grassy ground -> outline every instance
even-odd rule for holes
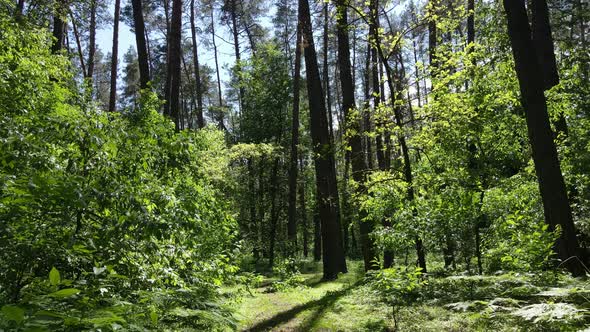
[[[255,288],[246,293],[236,305],[238,330],[243,331],[554,331],[580,331],[589,322],[586,313],[578,311],[576,320],[569,322],[566,313],[561,323],[559,313],[547,321],[543,320],[536,322],[515,316],[513,311],[533,303],[567,303],[557,295],[544,297],[531,295],[546,291],[560,292],[557,288],[538,288],[520,276],[473,278],[456,277],[431,279],[429,288],[423,288],[422,298],[412,303],[397,307],[394,321],[391,306],[387,305],[375,290],[366,282],[359,262],[352,262],[349,266],[351,271],[334,281],[320,282],[321,272],[304,271],[302,286],[279,291],[269,292],[273,279],[268,278]],[[588,309],[590,305],[585,296],[590,292],[587,281],[575,284],[562,284],[562,290],[574,289],[583,294],[574,300],[579,309]],[[510,298],[498,297],[502,293]]]

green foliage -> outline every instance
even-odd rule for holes
[[[402,267],[394,267],[392,268],[384,269],[377,272],[371,272],[368,276],[369,282],[373,289],[381,295],[386,302],[392,306],[402,305],[411,303],[417,299],[423,286],[427,284],[426,280],[422,278],[422,273],[419,267],[408,270]]]
[[[268,292],[272,292],[283,291],[296,287],[303,285],[304,280],[298,268],[296,260],[292,258],[286,258],[276,263],[273,267],[273,277],[277,277],[277,280],[273,281],[267,289]]]
[[[537,270],[545,266],[552,255],[552,246],[558,235],[548,231],[548,227],[543,218],[540,198],[536,181],[527,179],[528,177],[519,175],[506,180],[497,187],[486,192],[482,210],[492,222],[489,230],[483,240],[486,260],[489,270],[494,271],[499,269],[512,270],[521,270],[526,271]]]
[[[49,53],[50,37],[46,31],[15,23],[0,11],[0,221],[0,302],[5,319],[0,320],[0,329],[80,330],[91,329],[111,330],[123,328],[133,330],[193,327],[202,331],[233,325],[229,311],[218,304],[220,300],[219,286],[237,271],[230,258],[234,245],[235,222],[222,195],[229,159],[221,133],[213,129],[205,129],[197,133],[177,132],[169,121],[156,112],[161,103],[152,93],[144,91],[137,107],[122,114],[108,114],[84,102],[73,81],[65,57]]]

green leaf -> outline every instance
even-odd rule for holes
[[[55,286],[59,284],[61,280],[60,274],[58,270],[54,267],[53,266],[49,274],[49,280],[51,284],[51,285]]]
[[[79,289],[71,288],[66,288],[68,289],[63,289],[49,294],[49,296],[57,298],[63,298],[70,297],[79,293],[80,293],[80,290]]]
[[[9,320],[14,321],[18,324],[20,324],[24,319],[24,315],[25,311],[21,308],[17,306],[11,305],[6,305],[2,307],[2,313],[4,314],[5,318]]]
[[[158,316],[155,310],[154,311],[153,307],[150,313],[150,318],[153,325],[157,325],[158,321]]]

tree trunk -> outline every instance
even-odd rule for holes
[[[303,254],[306,259],[309,254],[309,235],[307,219],[307,211],[305,197],[305,181],[300,181],[299,188],[299,205],[300,203],[299,212],[301,219],[301,223],[303,231]],[[303,160],[300,156],[300,166],[301,168],[300,173],[303,174],[304,168]]]
[[[325,2],[323,9],[324,18],[323,35],[323,78],[324,86],[326,93],[326,105],[328,113],[328,123],[330,135],[330,139],[334,140],[333,124],[332,107],[332,102],[330,85],[329,76],[328,53],[329,43],[328,35],[329,21],[328,2]]]
[[[236,68],[238,87],[238,98],[239,112],[241,113],[245,107],[243,105],[245,90],[241,83],[240,85],[241,79],[240,75],[241,71],[241,54],[239,45],[238,30],[237,18],[236,11],[237,11],[236,0],[230,0],[231,2],[230,14],[232,23],[232,30],[234,45],[235,56],[236,62]]]
[[[347,272],[342,243],[342,235],[339,212],[339,202],[333,148],[330,138],[326,112],[313,37],[309,5],[308,0],[299,0],[299,20],[301,21],[306,69],[308,94],[310,110],[310,121],[316,174],[317,202],[322,226],[323,276],[324,280],[336,279],[339,272]]]
[[[54,39],[51,50],[53,54],[57,54],[62,50],[64,42],[65,34],[65,23],[62,18],[63,11],[66,10],[66,5],[63,0],[60,0],[56,5],[56,9],[53,18],[53,30],[52,34]]]
[[[211,26],[212,42],[214,54],[214,58],[216,71],[217,83],[218,90],[219,112],[217,122],[218,120],[218,129],[225,130],[224,118],[223,111],[223,105],[221,85],[219,66],[217,44],[216,45],[215,27],[213,9],[212,7],[211,10],[210,16],[211,22]]]
[[[289,196],[288,219],[288,236],[290,244],[290,250],[293,255],[295,252],[297,233],[296,216],[297,214],[296,203],[298,168],[299,124],[300,88],[301,56],[301,26],[299,20],[297,27],[295,47],[295,58],[293,84],[293,111],[292,109],[291,147],[289,177]]]
[[[24,10],[25,0],[18,0],[16,9],[16,13],[15,17],[16,15],[17,19],[19,19],[21,18],[24,12]]]
[[[314,228],[314,261],[320,261],[322,257],[322,240],[321,233],[322,235],[321,225],[321,221],[319,213],[319,210],[316,203],[316,207],[313,214]]]
[[[391,105],[393,106],[395,122],[399,131],[398,138],[401,147],[404,164],[404,169],[403,171],[405,180],[408,184],[407,197],[410,202],[414,201],[415,196],[413,184],[413,179],[410,155],[406,139],[403,132],[403,120],[401,110],[401,103],[396,105],[396,100],[401,98],[401,92],[403,91],[401,77],[394,79],[393,70],[385,57],[381,46],[379,37],[377,32],[375,29],[373,37],[375,41],[375,46],[378,54],[384,66],[390,93]],[[427,273],[427,269],[424,249],[422,240],[420,236],[416,234],[415,241],[416,251],[418,259],[418,266],[422,269],[422,273]],[[414,217],[417,212],[418,211],[414,210]],[[394,85],[394,81],[397,86],[397,89]]]
[[[80,39],[80,35],[78,31],[77,26],[75,22],[74,17],[71,11],[70,12],[70,18],[72,21],[72,26],[76,43],[79,58],[82,72],[85,78],[87,76],[86,72],[86,68],[84,58],[84,56]]]
[[[96,0],[91,0],[90,25],[89,30],[89,44],[88,65],[88,69],[86,73],[86,78],[90,79],[90,87],[92,87],[92,81],[94,74],[95,61],[96,45],[96,19],[97,5]]]
[[[524,0],[503,0],[508,23],[508,32],[511,43],[521,95],[521,101],[525,112],[529,138],[544,210],[545,220],[552,232],[559,224],[561,228],[560,236],[557,240],[555,247],[558,257],[569,271],[577,277],[585,274],[584,268],[575,257],[587,261],[581,255],[566,191],[565,183],[562,175],[552,132],[550,127],[546,101],[543,91],[544,87],[543,71],[539,64],[533,42]]]
[[[200,68],[198,56],[197,43],[196,36],[195,13],[195,0],[191,0],[190,7],[191,12],[190,15],[191,32],[192,44],[193,60],[195,80],[196,93],[197,109],[197,124],[199,129],[202,129],[204,127],[203,106],[202,90],[200,72]]]
[[[146,33],[145,28],[142,8],[142,4],[141,0],[131,0],[132,5],[135,35],[138,57],[140,81],[140,88],[145,90],[148,86],[148,83],[150,79],[149,68],[148,53],[146,39]]]
[[[357,184],[359,193],[365,191],[366,175],[367,167],[363,155],[359,119],[353,116],[356,107],[352,77],[350,58],[350,49],[346,0],[336,0],[337,12],[338,63],[339,65],[340,83],[342,91],[342,110],[345,123],[345,130],[350,134],[344,135],[349,138],[347,144],[350,148],[350,156],[352,172],[352,177]],[[362,221],[367,214],[359,209],[360,230],[361,228],[360,238],[363,255],[365,271],[375,268],[374,263],[376,256],[373,242],[369,235],[373,229],[373,224],[369,221]]]
[[[168,92],[169,98],[167,102],[169,106],[169,115],[174,122],[176,130],[180,130],[180,100],[181,68],[181,39],[182,17],[182,0],[173,0],[172,7],[172,14],[168,40],[168,63],[167,74],[170,79],[170,91]]]
[[[269,256],[269,266],[271,270],[274,265],[275,251],[276,238],[278,218],[279,212],[277,201],[278,174],[279,164],[279,158],[275,158],[271,175],[271,179],[270,186],[271,184],[270,193],[271,203],[270,228],[269,251],[268,258]]]
[[[118,42],[120,10],[120,0],[115,0],[114,18],[113,39],[112,47],[111,72],[110,92],[109,103],[109,112],[115,112],[116,110],[117,87],[118,59]]]

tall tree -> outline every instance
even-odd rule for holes
[[[508,34],[510,38],[520,88],[521,100],[525,113],[530,143],[541,195],[546,223],[552,232],[558,225],[562,228],[555,246],[558,257],[569,271],[577,277],[585,274],[584,268],[576,258],[583,259],[579,246],[568,200],[565,184],[560,167],[556,148],[551,130],[544,91],[543,69],[538,61],[524,0],[503,0],[508,24]]]
[[[317,55],[313,39],[313,34],[309,4],[307,0],[299,0],[299,19],[301,24],[306,68],[307,86],[310,110],[310,122],[316,174],[317,202],[321,221],[323,268],[323,277],[325,281],[337,278],[338,273],[347,271],[342,242],[342,232],[340,223],[338,194],[333,146],[330,138],[323,92],[318,66]]]
[[[142,4],[142,0],[131,0],[133,11],[133,18],[137,50],[138,56],[140,79],[140,85],[141,89],[146,89],[150,80],[150,74],[148,56],[148,50],[146,40],[146,34],[143,13]]]
[[[196,97],[197,105],[197,122],[198,128],[204,128],[203,107],[203,96],[202,85],[201,81],[200,68],[196,35],[195,14],[195,0],[191,0],[190,7],[190,16],[191,32],[192,44],[193,60],[195,80]]]
[[[95,61],[96,45],[96,35],[97,21],[96,23],[97,15],[97,4],[96,0],[91,0],[90,7],[90,17],[89,38],[88,63],[88,67],[86,73],[86,78],[90,79],[90,84],[92,87],[92,81],[94,74]]]
[[[112,43],[111,76],[111,83],[109,103],[109,111],[112,112],[116,111],[117,86],[118,60],[118,44],[119,30],[120,8],[120,0],[115,0],[114,19],[113,36]]]
[[[168,40],[168,67],[167,74],[170,78],[170,85],[169,100],[166,101],[169,103],[169,114],[175,124],[176,129],[179,130],[181,126],[180,121],[180,95],[181,73],[181,40],[182,18],[182,0],[173,0],[172,7],[172,14]]]
[[[54,39],[51,50],[53,54],[60,52],[63,48],[65,36],[65,23],[63,19],[64,14],[67,10],[67,5],[64,0],[59,0],[53,5],[55,6],[53,16],[53,29],[52,34]]]
[[[362,139],[360,133],[360,125],[359,118],[355,116],[355,110],[356,106],[350,59],[350,51],[349,30],[347,10],[347,0],[336,0],[337,16],[338,61],[339,69],[340,83],[342,91],[342,108],[348,140],[347,144],[350,148],[350,156],[353,180],[357,183],[359,192],[363,192],[365,187],[367,167],[362,149]],[[372,223],[362,221],[365,215],[361,212],[359,216],[360,224],[360,238],[364,261],[365,271],[374,268],[374,261],[376,257],[373,243],[369,235],[373,231]]]
[[[288,236],[293,254],[296,245],[297,235],[296,212],[297,195],[298,161],[299,129],[300,83],[301,59],[301,21],[298,21],[297,28],[295,46],[295,58],[293,82],[293,103],[292,118],[291,141],[290,163],[289,174],[289,196],[288,219]],[[304,251],[306,251],[305,244],[304,245]],[[301,199],[305,198],[302,195]]]

